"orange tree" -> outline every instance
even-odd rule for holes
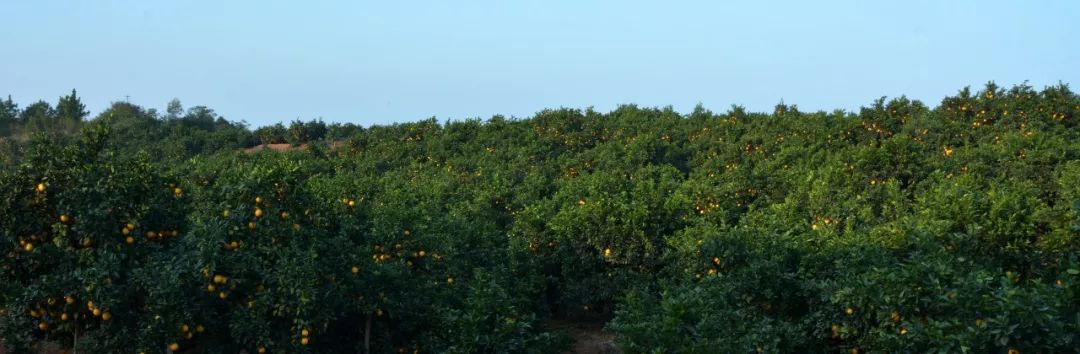
[[[41,135],[29,150],[22,164],[0,176],[0,193],[4,193],[0,216],[5,253],[0,290],[2,333],[6,346],[19,351],[40,340],[64,343],[72,347],[97,352],[128,350],[141,347],[161,349],[165,344],[152,328],[156,320],[151,303],[165,297],[181,296],[164,290],[170,280],[180,276],[180,262],[168,256],[186,231],[185,208],[186,192],[175,181],[164,176],[145,154],[127,158],[115,155],[103,141],[107,134],[102,128],[86,131],[78,143],[62,147]]]
[[[609,327],[619,333],[618,341],[627,352],[704,352],[711,348],[763,352],[921,352],[934,350],[984,352],[1071,352],[1080,346],[1077,330],[1077,242],[1076,158],[1080,156],[1071,121],[1080,99],[1061,86],[1037,92],[1021,86],[1005,92],[990,84],[983,92],[962,91],[932,111],[902,99],[878,103],[854,116],[826,125],[804,123],[805,116],[785,108],[744,128],[713,128],[703,135],[746,144],[772,138],[775,144],[761,144],[767,153],[740,161],[752,171],[734,182],[754,181],[761,192],[744,211],[710,219],[710,209],[687,221],[687,226],[666,237],[670,245],[667,269],[678,277],[658,283],[659,290],[635,290],[623,299]],[[676,198],[715,200],[715,211],[730,210],[741,202],[722,198],[723,185],[709,187],[710,178],[725,176],[724,171],[692,171]],[[705,145],[693,159],[717,166],[714,160],[739,161],[738,155],[721,146]],[[786,131],[785,142],[772,135]],[[720,117],[719,122],[734,122],[731,117]],[[794,135],[815,137],[806,141]]]
[[[474,174],[416,165],[375,176],[352,163],[335,165],[335,156],[314,157],[305,153],[224,156],[197,162],[189,178],[201,185],[193,189],[191,247],[195,260],[192,271],[201,278],[194,287],[202,290],[191,305],[199,315],[173,319],[174,326],[202,322],[213,335],[184,342],[181,331],[173,334],[181,349],[242,348],[250,351],[381,352],[473,352],[480,351],[525,352],[559,345],[557,338],[536,330],[529,307],[512,292],[512,279],[504,272],[482,270],[497,266],[498,253],[506,249],[496,236],[498,229],[483,218],[473,201],[456,192]]]
[[[124,158],[112,152],[146,149],[182,156],[232,144],[207,135],[190,139],[170,137],[150,112],[128,104],[116,105],[72,147],[43,142],[6,160],[20,163],[0,172],[0,218],[6,251],[0,288],[0,330],[6,347],[20,352],[43,340],[90,351],[281,352],[549,352],[559,350],[559,338],[542,330],[541,317],[606,319],[626,352],[919,352],[934,349],[981,352],[1071,352],[1079,346],[1077,318],[1080,152],[1076,123],[1080,99],[1063,85],[1037,91],[1022,85],[1005,90],[992,84],[980,91],[965,89],[932,108],[907,98],[881,99],[856,112],[806,112],[782,103],[770,114],[749,113],[737,106],[720,115],[698,107],[690,114],[624,105],[609,113],[572,109],[546,110],[531,118],[440,123],[434,120],[357,129],[345,144],[314,144],[304,152],[247,154],[229,151],[185,161],[152,161],[147,154]],[[99,129],[106,125],[126,125],[126,133],[106,135]],[[133,136],[169,141],[141,148]],[[221,125],[226,137],[244,133]]]

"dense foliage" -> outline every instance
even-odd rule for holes
[[[126,103],[117,104],[75,133],[41,135],[10,143],[0,178],[0,268],[0,336],[9,350],[27,350],[43,340],[92,352],[486,352],[559,352],[567,339],[546,329],[547,317],[606,321],[622,350],[630,353],[803,352],[1080,352],[1080,98],[1063,85],[1037,91],[1024,85],[1003,89],[989,83],[981,92],[961,91],[933,108],[905,98],[877,101],[857,112],[807,113],[781,103],[772,114],[749,113],[737,106],[722,115],[699,108],[690,113],[625,106],[608,113],[567,109],[543,111],[529,119],[470,120],[441,124],[434,120],[365,128],[297,122],[250,131],[203,108],[161,116]],[[244,146],[281,141],[312,144],[304,151],[243,153]]]

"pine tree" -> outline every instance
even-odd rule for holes
[[[56,116],[58,120],[56,127],[72,133],[77,130],[82,123],[84,118],[89,114],[85,106],[77,96],[76,90],[74,88],[69,96],[61,96],[57,105]]]
[[[9,94],[6,100],[0,100],[0,136],[7,136],[11,135],[18,121],[18,117],[19,113],[18,106],[12,99]]]

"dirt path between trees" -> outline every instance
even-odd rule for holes
[[[580,354],[619,354],[623,353],[617,347],[614,342],[615,334],[604,330],[602,322],[576,322],[565,320],[548,320],[545,325],[550,329],[564,333],[571,338],[571,350],[567,353]]]

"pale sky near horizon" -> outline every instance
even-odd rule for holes
[[[882,96],[906,95],[932,105],[967,85],[977,89],[990,80],[1004,86],[1026,82],[1037,88],[1062,82],[1080,85],[1080,1],[569,1],[273,1],[11,0],[0,6],[0,95],[10,95],[23,107],[41,98],[52,103],[75,87],[94,116],[114,101],[125,100],[162,111],[169,100],[178,97],[186,107],[205,105],[231,120],[244,120],[255,126],[301,118],[372,125],[437,117],[440,121],[499,115],[526,117],[545,108],[572,107],[606,111],[627,103],[649,106],[668,106],[686,114],[697,104],[721,113],[734,103],[755,111],[768,111],[781,100],[805,111],[859,108]]]

